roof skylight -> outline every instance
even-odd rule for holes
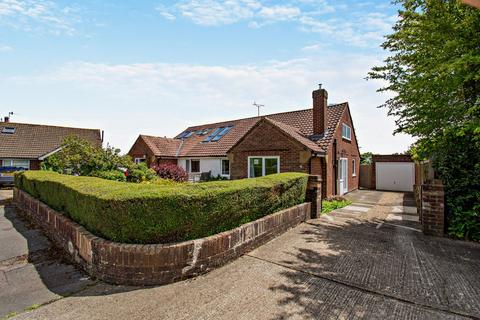
[[[13,127],[3,127],[1,133],[6,134],[14,134],[15,132],[15,128]]]
[[[195,132],[191,131],[193,132],[189,131],[185,131],[183,132],[176,138],[180,139],[184,139],[189,137]]]
[[[214,142],[219,140],[230,131],[233,127],[234,126],[227,126],[225,127],[220,127],[214,130],[213,133],[203,140],[203,142]]]

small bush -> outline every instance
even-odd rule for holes
[[[176,165],[172,164],[161,164],[152,168],[155,171],[160,178],[165,179],[167,179],[179,182],[183,182],[188,180],[188,173],[182,168]]]
[[[129,167],[129,168],[126,174],[126,178],[128,182],[140,183],[142,182],[149,181],[153,180],[157,178],[155,171],[147,167],[148,166],[144,163],[139,163],[141,164],[135,164]]]
[[[15,184],[17,188],[23,190],[58,211],[62,212],[95,234],[114,241],[130,243],[162,243],[179,241],[203,237],[232,229],[242,224],[272,213],[304,202],[307,182],[307,175],[299,173],[286,173],[251,179],[210,182],[196,184],[167,182],[157,183],[134,184],[112,181],[91,177],[71,176],[45,171],[29,171],[16,174]]]

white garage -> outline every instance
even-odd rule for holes
[[[380,190],[412,192],[415,181],[415,170],[413,162],[376,162],[376,189]]]

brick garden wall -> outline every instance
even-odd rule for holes
[[[307,202],[275,213],[228,231],[209,237],[172,244],[160,244],[142,245],[117,243],[97,237],[78,224],[23,191],[14,189],[14,204],[30,218],[40,225],[50,239],[69,254],[75,262],[79,264],[92,276],[110,283],[128,285],[149,285],[169,283],[198,275],[220,266],[233,259],[261,245],[290,228],[295,226],[309,218],[311,214],[311,204]],[[319,195],[311,194],[312,199],[319,200]],[[313,187],[319,188],[318,184],[312,183]]]
[[[423,231],[425,234],[437,236],[443,236],[445,229],[445,215],[444,192],[443,184],[423,184],[421,187],[421,195],[420,220],[422,224]]]

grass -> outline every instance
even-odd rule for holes
[[[342,208],[351,204],[352,202],[353,201],[345,200],[333,200],[329,201],[326,200],[322,201],[322,214],[327,214],[334,210]]]

